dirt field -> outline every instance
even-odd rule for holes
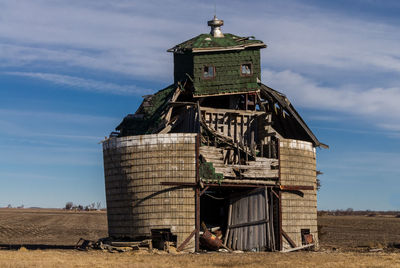
[[[400,243],[400,218],[386,217],[344,216],[321,216],[318,223],[322,225],[321,248],[320,252],[267,253],[217,254],[213,253],[205,254],[171,254],[139,252],[113,253],[98,251],[83,252],[70,249],[45,249],[27,250],[23,248],[16,250],[0,250],[0,267],[150,267],[400,267],[400,250],[394,247],[386,247],[391,244]],[[13,244],[16,248],[23,244],[27,247],[34,245],[66,247],[72,247],[80,237],[94,240],[107,236],[106,212],[66,212],[58,210],[0,209],[0,243],[4,249]],[[368,252],[372,248],[386,248],[383,252]]]
[[[82,237],[95,240],[107,236],[107,221],[105,212],[68,212],[60,210],[40,209],[0,209],[0,244],[33,244],[56,245],[63,245],[68,246],[75,245],[78,240]]]
[[[318,218],[318,225],[322,226],[320,233],[321,246],[327,248],[334,248],[350,250],[357,250],[365,248],[384,248],[388,246],[400,246],[400,218],[384,216],[366,217],[368,216],[322,216]]]

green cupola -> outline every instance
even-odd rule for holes
[[[262,41],[253,39],[255,37],[242,37],[227,33],[223,34],[220,28],[223,24],[223,21],[214,16],[213,20],[207,22],[212,31],[208,34],[201,34],[193,38],[175,46],[167,51],[174,53],[174,83],[183,82],[189,79],[193,82],[194,91],[192,96],[199,97],[258,92],[260,88],[261,73],[260,62],[260,49],[267,47]]]

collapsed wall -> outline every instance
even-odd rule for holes
[[[151,237],[152,230],[169,229],[173,235],[177,236],[177,244],[180,245],[191,233],[195,228],[195,193],[193,188],[160,185],[164,182],[175,182],[196,183],[196,134],[182,133],[173,134],[160,134],[118,137],[112,137],[103,142],[103,148],[107,211],[109,236],[118,239],[142,239]],[[194,250],[194,240],[193,237],[184,250]]]
[[[302,234],[312,234],[315,245],[318,247],[317,209],[317,196],[316,173],[316,153],[315,148],[311,142],[287,139],[280,139],[280,177],[281,185],[290,186],[297,185],[308,186],[312,186],[314,190],[292,191],[281,191],[281,198],[282,222],[282,230],[292,239],[296,246],[300,246],[305,243],[304,239]],[[283,248],[290,248],[290,246],[284,238]]]

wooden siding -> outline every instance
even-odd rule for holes
[[[301,229],[309,229],[318,247],[317,212],[316,170],[316,156],[315,149],[311,142],[287,139],[280,140],[280,149],[281,185],[290,185],[313,186],[315,190],[306,190],[302,191],[303,196],[292,192],[287,192],[283,191],[281,195],[282,221],[282,228],[295,243],[297,247],[302,245]],[[290,248],[290,246],[284,238],[283,248]]]
[[[194,183],[196,178],[196,134],[160,134],[111,138],[103,143],[104,165],[109,236],[113,237],[137,239],[151,236],[151,229],[170,228],[172,233],[177,235],[177,244],[180,245],[190,234],[195,228],[195,201],[194,190],[190,188],[163,186],[159,183],[171,181],[186,182]],[[185,250],[194,250],[194,238],[186,247]]]
[[[193,58],[193,70],[195,91],[194,95],[226,94],[229,93],[255,91],[260,87],[257,82],[257,78],[261,79],[260,62],[260,49],[247,49],[237,52],[230,52],[208,53],[195,54]],[[216,75],[214,79],[203,79],[203,69],[205,65],[211,65],[215,67]],[[253,68],[251,76],[241,76],[240,69],[242,63],[251,63]]]

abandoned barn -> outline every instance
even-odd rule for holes
[[[190,251],[222,247],[235,250],[264,251],[292,250],[297,248],[318,247],[316,147],[328,147],[319,141],[300,116],[285,95],[261,83],[260,49],[267,47],[263,42],[252,37],[243,37],[221,32],[222,21],[215,17],[207,23],[211,28],[210,34],[201,34],[168,50],[174,56],[174,83],[152,95],[147,95],[135,113],[127,115],[116,129],[103,143],[105,179],[109,236],[115,239],[132,240],[152,239],[154,246],[167,243],[175,245],[179,250]]]

